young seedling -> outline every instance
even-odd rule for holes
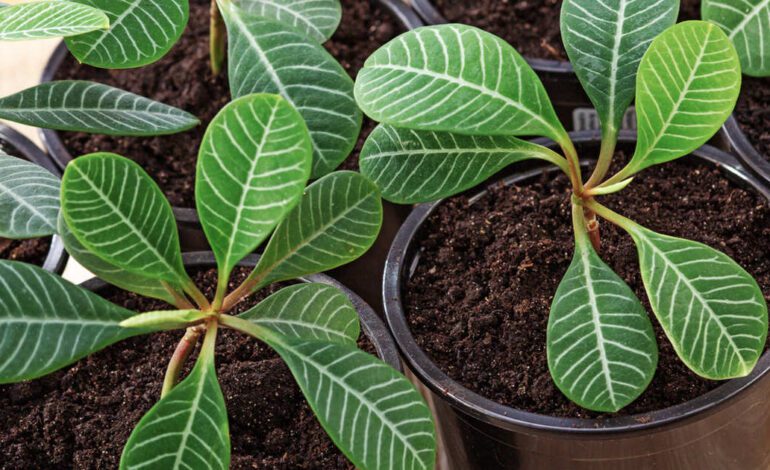
[[[770,3],[766,0],[742,0],[738,2],[727,0],[703,0],[702,7],[702,18],[720,26],[734,43],[740,59],[743,71],[747,76],[762,77],[770,76],[770,59],[766,51],[770,50]]]
[[[197,167],[196,201],[202,224],[219,266],[219,280],[214,298],[206,298],[184,270],[173,212],[157,186],[136,163],[111,153],[84,155],[68,165],[61,184],[59,212],[58,180],[32,165],[1,156],[0,175],[14,175],[19,184],[0,190],[0,206],[2,237],[60,233],[70,254],[104,280],[126,290],[167,301],[175,310],[135,314],[38,268],[21,263],[0,261],[0,384],[38,378],[122,339],[163,330],[187,329],[169,363],[160,401],[145,415],[131,435],[122,455],[121,469],[229,468],[230,452],[227,412],[215,371],[215,343],[220,327],[238,330],[267,343],[283,358],[329,436],[357,467],[367,469],[392,468],[432,469],[435,461],[435,436],[428,408],[412,385],[394,369],[356,347],[360,329],[357,312],[344,294],[331,286],[305,283],[284,288],[241,315],[230,315],[234,306],[267,285],[331,269],[356,259],[371,247],[381,226],[382,208],[379,191],[367,178],[352,172],[331,173],[306,187],[310,174],[312,154],[310,134],[300,114],[281,96],[258,94],[241,97],[222,110],[209,127],[203,141]],[[271,235],[260,261],[242,285],[228,293],[229,277],[238,263]],[[181,370],[201,336],[204,341],[191,373],[179,383]]]
[[[572,180],[572,207],[576,255],[553,299],[547,334],[549,369],[557,386],[574,402],[593,411],[616,412],[633,401],[648,387],[657,366],[658,350],[650,318],[630,287],[602,261],[597,251],[600,244],[599,217],[621,227],[631,235],[638,248],[642,276],[653,311],[682,361],[698,375],[717,380],[749,375],[763,351],[768,329],[767,305],[755,280],[727,256],[705,245],[658,234],[608,209],[598,199],[626,188],[640,170],[688,155],[711,138],[731,113],[740,90],[741,72],[738,57],[727,36],[715,25],[704,22],[686,22],[675,26],[679,1],[618,0],[614,1],[564,0],[561,17],[564,42],[576,72],[598,112],[602,125],[602,146],[592,175],[584,180],[576,148],[558,120],[539,79],[520,55],[503,40],[471,26],[451,25],[423,28],[403,35],[380,49],[368,60],[356,83],[356,97],[364,112],[382,123],[369,138],[361,155],[361,170],[380,187],[385,198],[400,203],[420,203],[454,195],[477,185],[510,164],[527,159],[540,159],[557,165]],[[635,96],[640,131],[634,156],[622,170],[609,177],[622,117]],[[546,136],[560,145],[563,156],[542,146],[521,140],[517,136]]]

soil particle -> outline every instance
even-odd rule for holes
[[[51,245],[51,237],[26,240],[12,240],[9,244],[7,240],[0,239],[0,259],[23,262],[39,266],[43,265],[49,252]]]
[[[770,161],[770,81],[766,78],[756,78],[744,76],[741,93],[735,112],[735,116],[741,128],[754,148],[766,159]]]

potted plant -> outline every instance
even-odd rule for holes
[[[139,335],[168,330],[186,330],[168,364],[159,402],[148,411],[131,433],[120,461],[120,468],[229,467],[231,454],[226,404],[216,376],[215,350],[220,330],[231,329],[259,339],[276,351],[292,372],[312,409],[336,445],[359,468],[376,468],[396,462],[414,468],[431,468],[435,457],[433,422],[418,392],[395,370],[357,348],[360,327],[357,313],[345,294],[332,287],[312,283],[285,287],[244,313],[233,314],[244,299],[268,286],[333,268],[360,256],[375,241],[383,213],[377,189],[365,178],[354,172],[331,173],[305,188],[311,172],[312,139],[303,119],[290,103],[277,95],[255,94],[236,99],[214,118],[205,135],[198,162],[196,192],[202,225],[212,246],[218,270],[206,295],[185,270],[171,208],[158,187],[136,163],[114,154],[100,153],[80,157],[68,165],[61,184],[61,214],[46,215],[49,225],[55,222],[72,256],[105,280],[127,291],[165,301],[172,308],[136,314],[42,270],[20,263],[2,262],[4,288],[0,293],[0,337],[17,339],[1,343],[0,383],[10,383],[39,378],[116,342]],[[234,286],[230,285],[231,275],[244,258],[273,233],[259,263]],[[192,352],[203,341],[192,370],[180,381]],[[34,200],[23,199],[20,204],[35,204]]]
[[[0,205],[3,223],[0,229],[0,258],[30,263],[56,273],[61,273],[66,265],[67,257],[61,240],[54,235],[55,230],[42,224],[29,223],[17,228],[12,221],[15,216],[26,221],[34,220],[33,215],[21,207],[17,207],[12,203],[19,193],[27,193],[35,188],[29,184],[39,179],[44,184],[55,185],[61,174],[49,157],[25,137],[9,127],[0,125],[0,195]],[[10,207],[17,209],[15,213]]]
[[[515,162],[534,159],[549,162],[562,171],[570,186],[542,198],[563,203],[559,214],[574,223],[574,261],[528,285],[518,285],[516,269],[499,280],[476,272],[477,256],[500,267],[524,250],[515,244],[495,245],[494,216],[510,206],[490,207],[490,198],[475,197],[423,233],[419,259],[404,252],[404,241],[418,233],[415,225],[405,227],[387,265],[385,298],[387,315],[409,364],[436,395],[442,432],[459,468],[481,468],[494,462],[511,465],[601,468],[647,464],[669,466],[690,457],[699,468],[716,462],[689,456],[674,438],[678,425],[663,430],[678,449],[667,447],[646,461],[630,447],[643,445],[646,429],[692,417],[692,407],[712,408],[723,402],[695,397],[672,415],[654,412],[667,407],[666,402],[651,403],[644,394],[656,373],[659,349],[695,379],[724,380],[750,376],[764,349],[767,332],[767,307],[761,287],[739,264],[707,245],[659,234],[597,201],[620,198],[640,172],[693,153],[718,131],[736,103],[741,80],[739,58],[727,35],[712,23],[688,22],[676,25],[677,1],[623,3],[615,6],[575,0],[565,2],[561,13],[565,47],[602,121],[601,141],[587,149],[599,153],[593,172],[585,179],[575,143],[561,125],[536,74],[507,42],[474,27],[455,25],[419,29],[388,44],[368,60],[356,83],[356,98],[365,113],[382,124],[370,137],[362,153],[362,171],[378,184],[386,199],[402,202],[430,202],[468,190]],[[601,257],[599,252],[617,253],[617,242],[601,235],[620,231],[631,237],[638,251],[637,288],[643,287],[649,308],[639,300],[640,289],[633,289]],[[519,273],[564,257],[563,247],[536,240],[522,241],[536,257],[520,259]],[[621,118],[635,96],[640,130],[635,150],[617,147]],[[566,416],[598,417],[580,409],[610,414],[607,419],[563,420],[542,415],[559,411],[533,405],[535,395],[550,386],[549,397],[565,401]],[[559,287],[545,294],[551,309],[547,316],[530,315],[530,323],[517,323],[516,317],[529,314],[542,286],[563,277]],[[481,398],[447,377],[446,373],[474,389],[510,403],[517,394],[532,398],[518,402],[519,411]],[[633,405],[639,397],[651,407],[631,420],[613,421],[613,414]],[[417,342],[444,368],[443,380],[425,379],[439,368],[424,355],[416,355],[411,333],[421,330]],[[562,154],[516,137],[540,135],[556,143]],[[480,221],[462,210],[477,202],[491,211]],[[484,310],[490,298],[506,298],[510,312]],[[454,332],[427,318],[435,307],[453,324]],[[514,356],[524,370],[520,376],[510,372],[512,344],[526,346]],[[559,224],[542,219],[534,232],[547,234]],[[409,329],[403,328],[403,296],[409,297]],[[764,364],[750,380],[733,384],[733,391],[765,375]],[[469,240],[453,230],[455,221],[474,233]],[[506,233],[527,223],[513,214]],[[744,450],[732,463],[758,462]],[[423,279],[403,291],[410,273]],[[630,156],[619,164],[614,160],[616,149]],[[549,375],[527,376],[546,364]],[[521,204],[537,207],[540,201],[535,195]],[[539,345],[523,340],[533,334],[543,340]],[[728,404],[734,417],[739,401]],[[609,221],[615,228],[601,227],[599,220]],[[586,452],[573,449],[576,438]],[[436,234],[448,226],[445,240]],[[516,323],[518,331],[501,329]],[[654,313],[658,335],[649,316]]]

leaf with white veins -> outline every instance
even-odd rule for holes
[[[770,75],[770,0],[703,0],[702,7],[702,15],[704,20],[710,21],[720,26],[729,36],[736,48],[741,61],[743,73],[753,76],[762,77]]]
[[[330,39],[339,26],[342,15],[342,9],[339,0],[238,0],[237,4],[245,11],[252,14],[288,24],[320,43]]]
[[[66,37],[109,28],[109,19],[101,10],[70,1],[58,0],[47,0],[2,7],[0,4],[0,41],[14,41]]]
[[[11,239],[21,239],[34,238],[52,235],[56,232],[56,223],[60,208],[59,200],[60,186],[60,180],[55,176],[43,168],[33,163],[17,158],[6,155],[0,152],[0,237]]]

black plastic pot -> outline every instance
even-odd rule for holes
[[[34,163],[46,169],[58,177],[61,177],[61,172],[48,155],[41,151],[37,146],[24,136],[7,126],[0,124],[0,149],[10,155],[18,157]],[[53,236],[51,242],[50,248],[42,267],[47,270],[55,273],[60,274],[64,271],[68,258],[62,240],[57,236]]]
[[[387,321],[412,376],[426,394],[437,419],[447,469],[515,469],[628,470],[650,469],[665,470],[745,470],[770,468],[770,408],[766,399],[770,394],[770,354],[766,353],[749,377],[730,381],[701,397],[677,406],[642,415],[597,420],[556,418],[522,411],[501,405],[476,394],[450,378],[436,366],[414,340],[405,317],[402,302],[402,289],[419,262],[417,240],[423,224],[442,202],[417,206],[399,232],[386,264],[384,297]],[[770,190],[742,168],[733,156],[707,146],[693,153],[698,162],[713,165],[721,169],[727,178],[770,199]],[[577,146],[598,146],[599,133],[572,134]],[[505,184],[512,184],[543,175],[541,169],[506,177]],[[634,143],[635,137],[631,134],[622,134],[620,143]],[[467,194],[479,196],[484,192],[476,188]]]
[[[730,146],[731,150],[741,162],[764,182],[770,185],[770,162],[757,151],[747,137],[741,128],[735,116],[731,116],[724,126],[723,131]]]

